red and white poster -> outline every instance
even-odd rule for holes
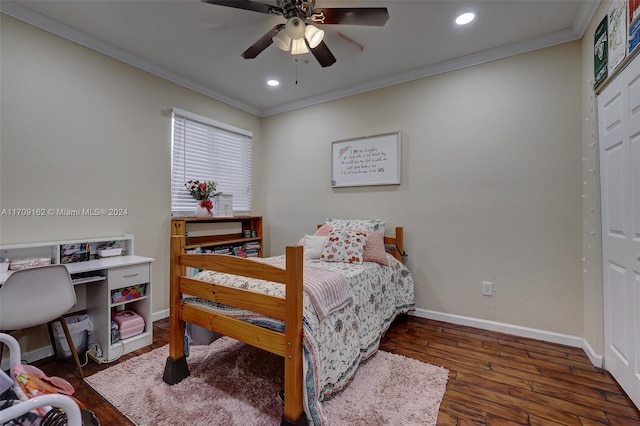
[[[634,51],[640,43],[640,0],[628,0],[627,14],[628,18],[628,54]]]

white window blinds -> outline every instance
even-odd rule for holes
[[[216,192],[233,195],[233,211],[249,212],[251,208],[252,133],[189,112],[174,108],[172,112],[172,157],[171,208],[172,212],[193,212],[197,203],[187,190],[184,183],[191,179],[196,180],[213,180],[216,184]]]

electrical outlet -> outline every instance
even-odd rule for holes
[[[482,282],[482,294],[486,296],[492,296],[493,294],[493,283],[491,282]]]

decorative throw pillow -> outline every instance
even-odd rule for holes
[[[324,247],[329,237],[325,236],[305,235],[303,239],[304,253],[304,257],[311,259],[318,259],[321,255]]]
[[[384,236],[381,232],[373,231],[366,231],[368,237],[366,244],[364,247],[363,260],[366,262],[375,262],[385,266],[388,266],[389,263],[384,243]]]
[[[325,224],[318,228],[313,235],[320,236],[328,236],[330,232],[333,228],[331,225]]]
[[[331,262],[362,263],[363,259],[364,247],[367,241],[367,236],[366,232],[360,231],[354,231],[348,230],[338,231],[332,230],[329,235],[321,255],[320,259],[324,261]]]
[[[334,230],[354,230],[377,231],[385,233],[385,222],[378,219],[338,219],[326,218],[325,223],[331,225]]]
[[[330,225],[322,225],[314,232],[313,236],[328,236],[330,231],[333,229]],[[305,241],[304,240],[306,235],[299,240],[298,245],[304,246],[305,245]]]

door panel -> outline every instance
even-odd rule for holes
[[[604,171],[606,172],[606,193],[603,194],[603,200],[606,204],[608,214],[606,222],[606,229],[610,237],[624,238],[625,219],[624,214],[624,210],[616,207],[624,205],[624,176],[623,178],[624,160],[623,144],[621,141],[605,149],[603,156],[603,161],[605,165]]]
[[[605,345],[605,365],[634,403],[640,408],[640,226],[640,55],[598,96],[598,123],[599,131],[602,226]]]
[[[627,304],[628,294],[625,284],[625,269],[613,263],[609,263],[607,268],[609,282],[608,309],[611,312],[608,330],[610,337],[610,342],[609,346],[616,356],[616,360],[622,363],[625,368],[628,367],[630,355],[628,338],[629,332]]]
[[[630,141],[631,172],[632,200],[632,222],[633,238],[637,244],[636,260],[640,261],[637,257],[640,256],[640,133]]]

